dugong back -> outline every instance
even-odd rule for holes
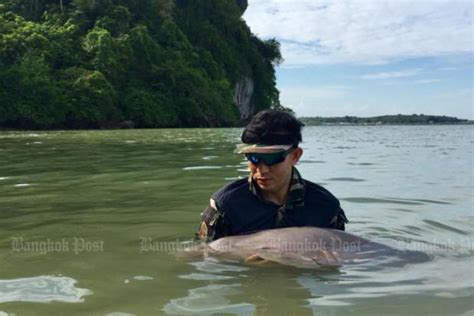
[[[387,251],[391,248],[339,230],[310,227],[293,227],[277,229],[267,230],[252,234],[246,235],[234,236],[222,238],[209,244],[210,249],[219,254],[224,254],[229,255],[234,258],[244,259],[251,255],[257,255],[267,260],[277,262],[287,265],[310,268],[316,268],[322,265],[337,266],[356,258],[358,254],[370,254],[374,251]]]

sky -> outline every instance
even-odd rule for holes
[[[295,0],[249,0],[249,5],[243,17],[253,33],[262,39],[276,38],[280,43],[284,61],[276,68],[277,84],[282,105],[292,108],[298,116],[353,116],[366,117],[389,114],[411,114],[444,115],[473,120],[474,116],[474,37],[474,0],[324,0],[305,1]]]

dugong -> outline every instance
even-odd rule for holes
[[[390,247],[340,230],[311,227],[292,227],[266,230],[251,234],[225,237],[209,243],[206,248],[205,255],[223,257],[229,259],[245,261],[254,263],[265,262],[273,262],[301,268],[328,268],[338,267],[344,264],[355,264],[376,259],[401,259],[407,252]],[[426,260],[426,255],[422,257]]]

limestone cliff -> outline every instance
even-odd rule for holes
[[[235,85],[234,94],[234,101],[240,112],[240,117],[241,121],[245,121],[249,119],[252,115],[254,111],[254,107],[251,102],[254,89],[254,79],[247,77],[245,77]]]

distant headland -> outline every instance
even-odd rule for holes
[[[414,125],[423,125],[446,124],[474,124],[474,121],[465,119],[460,119],[455,117],[418,114],[406,115],[398,114],[396,115],[388,115],[369,117],[343,116],[344,117],[300,117],[300,120],[308,126],[317,125]]]

